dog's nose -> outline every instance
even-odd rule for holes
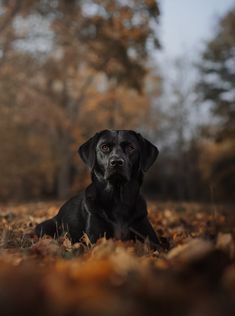
[[[124,160],[121,158],[111,158],[110,160],[110,164],[112,167],[119,166],[123,166],[124,164]]]

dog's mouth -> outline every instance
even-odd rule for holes
[[[105,177],[108,181],[115,184],[116,183],[123,183],[129,181],[129,178],[127,172],[126,172],[121,168],[116,168],[109,170]]]

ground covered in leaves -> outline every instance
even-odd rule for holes
[[[54,316],[75,315],[122,315],[163,315],[214,316],[235,315],[235,250],[234,246],[235,228],[235,211],[232,207],[191,204],[149,203],[149,212],[151,221],[161,240],[163,249],[159,252],[150,250],[147,244],[100,239],[94,246],[85,235],[83,242],[72,245],[66,235],[57,240],[49,238],[38,239],[33,232],[35,225],[45,219],[56,214],[61,203],[41,202],[16,205],[0,205],[0,307],[1,315],[50,315]]]

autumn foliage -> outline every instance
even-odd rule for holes
[[[206,43],[204,51],[198,63],[201,74],[196,87],[187,87],[190,75],[184,73],[186,62],[184,58],[178,65],[179,73],[170,91],[164,92],[164,85],[169,81],[163,73],[155,58],[160,50],[160,11],[158,1],[153,0],[111,1],[98,0],[22,1],[0,1],[0,133],[1,153],[0,200],[5,201],[14,199],[23,200],[38,198],[64,198],[76,193],[87,184],[88,176],[83,165],[77,156],[77,147],[98,131],[104,129],[133,129],[141,132],[154,143],[159,146],[160,152],[158,163],[152,170],[146,183],[146,191],[155,195],[156,187],[160,199],[223,201],[232,201],[234,184],[234,73],[233,69],[234,49],[234,9],[220,20],[213,38]],[[195,117],[193,123],[198,122],[197,128],[188,136],[192,125],[190,119],[199,103],[202,108],[205,101],[212,104],[212,115],[209,124],[201,126],[200,118]],[[170,78],[172,68],[169,63],[168,70]],[[164,101],[164,93],[169,96]]]
[[[57,240],[46,237],[39,239],[35,236],[33,229],[36,224],[58,212],[59,203],[33,203],[11,206],[2,204],[0,216],[1,241],[0,258],[0,308],[3,315],[132,315],[154,315],[158,312],[162,315],[233,315],[235,292],[234,235],[234,218],[227,207],[214,207],[206,205],[186,204],[161,204],[156,206],[155,202],[150,204],[150,219],[161,240],[162,248],[160,252],[149,249],[148,244],[101,239],[95,245],[91,244],[86,234],[80,243],[72,244],[66,235]]]

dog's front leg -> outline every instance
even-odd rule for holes
[[[160,243],[158,238],[154,230],[147,217],[144,217],[143,219],[131,225],[129,229],[132,234],[133,239],[136,239],[142,241],[148,240],[150,244],[151,248],[153,248],[157,250],[160,249]]]
[[[104,220],[93,214],[89,213],[87,219],[86,227],[85,232],[88,236],[91,242],[94,243],[100,238],[104,237],[108,238],[112,237],[111,227],[105,222],[104,221]]]

